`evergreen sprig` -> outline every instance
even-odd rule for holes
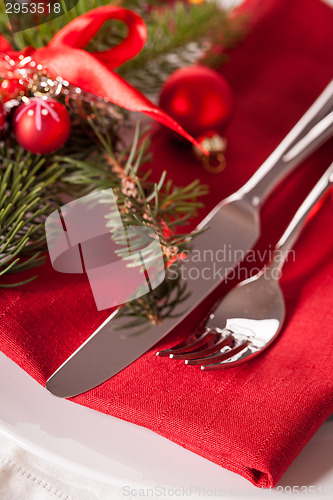
[[[146,45],[137,56],[116,69],[118,73],[144,93],[155,96],[166,78],[175,70],[185,65],[192,64],[205,56],[205,64],[212,66],[218,66],[224,57],[216,48],[220,46],[227,48],[233,46],[244,33],[244,22],[238,18],[231,18],[225,10],[214,1],[204,2],[199,5],[181,1],[176,2],[170,5],[159,5],[153,0],[123,0],[110,2],[110,0],[80,0],[77,5],[65,14],[39,26],[13,33],[10,27],[4,5],[3,0],[0,0],[0,31],[9,41],[16,50],[23,50],[26,46],[41,47],[46,45],[58,31],[72,20],[94,8],[112,3],[134,10],[144,18],[148,31],[148,37]],[[126,29],[123,23],[116,21],[108,21],[99,31],[86,48],[90,51],[103,51],[119,43],[126,35]],[[215,49],[213,53],[209,50],[213,45]],[[208,54],[204,55],[208,49]]]
[[[167,171],[162,173],[158,182],[151,181],[151,170],[140,168],[150,160],[149,148],[150,144],[150,139],[147,131],[140,132],[140,122],[137,123],[131,145],[118,150],[113,148],[108,131],[103,130],[103,123],[96,106],[92,105],[94,112],[95,118],[88,121],[100,145],[92,154],[84,159],[80,159],[64,155],[55,155],[54,158],[63,170],[62,181],[72,193],[83,195],[94,190],[103,190],[112,188],[118,200],[124,225],[147,225],[153,227],[158,233],[166,255],[172,258],[167,249],[177,246],[180,253],[194,233],[181,234],[175,229],[187,224],[197,213],[198,209],[204,205],[198,199],[208,193],[208,188],[197,179],[185,187],[175,186],[172,180],[167,178]]]
[[[166,263],[178,259],[191,243],[196,233],[180,232],[179,228],[186,225],[196,214],[202,203],[198,200],[209,191],[198,179],[184,187],[175,186],[171,179],[167,179],[167,172],[163,172],[157,183],[151,180],[151,171],[141,168],[149,159],[149,135],[146,131],[140,132],[140,124],[138,123],[130,146],[114,147],[114,127],[108,130],[96,103],[90,102],[93,117],[87,120],[90,131],[86,147],[79,149],[83,137],[78,132],[79,123],[73,130],[70,146],[62,148],[58,154],[41,157],[25,152],[18,146],[11,150],[9,137],[0,152],[0,288],[25,284],[34,279],[34,274],[24,281],[9,276],[39,265],[45,261],[46,245],[44,224],[46,216],[62,204],[63,193],[75,198],[94,191],[112,188],[117,200],[124,226],[144,226],[152,228],[158,234]],[[135,315],[137,321],[144,323],[148,320],[157,324],[164,316],[171,316],[175,305],[186,298],[186,292],[178,281],[166,279],[153,293],[131,302],[122,312],[130,318]]]
[[[52,38],[56,33],[72,20],[81,15],[97,7],[111,4],[110,0],[80,0],[75,7],[68,11],[66,9],[64,1],[62,4],[66,13],[63,15],[55,18],[43,24],[26,29],[13,33],[6,13],[5,0],[0,0],[0,33],[7,38],[15,50],[23,50],[25,47],[30,46],[37,48],[44,47]],[[18,18],[17,20],[21,25],[24,21],[24,14],[17,14]],[[14,21],[16,16],[11,16]]]
[[[134,317],[137,324],[143,324],[148,320],[157,325],[164,317],[172,317],[174,307],[187,297],[186,289],[178,280],[168,280],[168,264],[182,258],[183,253],[188,250],[196,232],[180,232],[179,228],[186,226],[204,204],[198,200],[208,193],[208,188],[197,179],[185,187],[175,186],[171,179],[167,179],[167,172],[163,172],[158,182],[151,181],[151,171],[143,171],[140,167],[149,157],[149,135],[140,133],[140,124],[137,125],[131,147],[118,152],[113,150],[107,132],[101,132],[97,108],[94,109],[97,120],[89,122],[104,150],[104,155],[98,157],[98,166],[96,166],[96,156],[93,161],[79,161],[72,158],[58,155],[56,159],[65,170],[63,181],[75,192],[82,194],[96,190],[104,190],[112,188],[117,201],[124,227],[137,226],[151,227],[158,234],[166,265],[166,278],[160,286],[149,294],[131,302],[123,309],[122,314],[129,318]],[[131,325],[127,322],[126,327]]]
[[[220,6],[215,1],[203,2],[199,4],[177,1],[175,4],[162,6],[158,9],[152,9],[147,13],[142,13],[148,27],[148,37],[146,45],[138,55],[121,66],[117,72],[145,94],[149,88],[149,95],[156,96],[161,86],[170,74],[177,69],[187,65],[193,64],[199,60],[205,59],[205,64],[214,67],[219,66],[225,57],[219,49],[233,47],[245,31],[245,21],[238,18],[230,18],[227,11]],[[209,51],[214,45],[214,52]]]
[[[63,173],[57,162],[46,163],[46,159],[24,152],[19,146],[11,152],[3,146],[0,150],[1,165],[0,170],[0,287],[14,286],[12,283],[6,283],[3,279],[4,275],[11,273],[16,273],[39,265],[44,262],[45,256],[41,254],[45,249],[45,238],[44,223],[45,217],[57,203],[57,197],[56,184]],[[30,277],[24,284],[35,278]],[[16,280],[15,284],[22,284]]]

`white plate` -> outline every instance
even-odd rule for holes
[[[219,496],[232,499],[263,496],[266,492],[251,485],[247,480],[216,465],[182,448],[162,437],[146,429],[52,396],[42,387],[9,359],[0,352],[0,432],[16,441],[24,448],[43,458],[60,466],[69,468],[77,472],[119,487],[144,488],[168,487],[169,496],[178,496],[182,488],[185,493],[191,488],[191,498],[202,498],[204,493],[208,496],[212,496],[214,491]],[[303,486],[308,488],[304,492],[312,496],[333,498],[333,466],[332,461],[333,439],[333,420],[329,419],[322,427],[291,466],[280,483],[280,489],[270,491],[270,498],[280,497],[282,486],[287,493],[290,486]]]

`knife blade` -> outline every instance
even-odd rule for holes
[[[106,320],[51,376],[46,383],[47,390],[58,397],[72,397],[87,391],[99,385],[113,376],[137,359],[180,323],[212,292],[255,244],[260,234],[260,207],[272,191],[299,163],[333,135],[333,82],[332,80],[314,103],[276,149],[246,184],[234,194],[217,205],[199,225],[197,229],[206,229],[194,238],[192,251],[182,265],[181,282],[189,293],[187,297],[176,306],[172,316],[164,318],[160,325],[149,324],[142,333],[142,325],[127,328],[128,318],[121,315],[121,308],[114,311]],[[196,255],[195,263],[191,255]]]

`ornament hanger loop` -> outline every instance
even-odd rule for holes
[[[221,152],[217,153],[210,153],[209,157],[203,157],[202,160],[203,165],[206,171],[213,174],[217,174],[222,172],[225,169],[226,165],[226,160],[225,155]]]

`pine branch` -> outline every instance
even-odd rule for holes
[[[90,102],[92,114],[88,120],[89,128],[80,129],[80,121],[74,126],[69,143],[56,154],[40,157],[24,152],[17,144],[13,150],[10,144],[15,142],[11,137],[7,137],[6,144],[0,151],[1,166],[0,172],[0,287],[4,288],[30,282],[34,275],[26,281],[7,279],[7,275],[20,272],[44,263],[46,251],[44,225],[46,216],[61,204],[61,198],[65,192],[72,198],[77,198],[94,190],[113,189],[118,205],[124,226],[143,226],[152,228],[158,234],[166,263],[176,261],[188,247],[195,235],[191,233],[177,233],[176,229],[187,224],[201,206],[199,198],[207,193],[207,188],[197,180],[185,187],[176,187],[164,171],[157,182],[151,181],[152,173],[141,167],[150,159],[148,131],[141,133],[139,123],[136,128],[131,146],[121,147],[114,139],[114,128],[104,118],[100,102]],[[167,280],[154,293],[131,302],[128,308],[124,309],[123,314],[156,323],[167,315],[171,315],[176,301],[180,302],[185,296],[185,291],[176,280]],[[82,136],[82,130],[86,131],[85,142]]]
[[[85,194],[94,190],[104,190],[112,188],[116,199],[124,227],[137,226],[151,227],[158,234],[166,265],[181,259],[184,252],[189,250],[192,241],[195,236],[193,232],[177,232],[181,226],[186,226],[193,217],[197,214],[197,210],[204,205],[198,199],[208,193],[208,188],[197,180],[184,187],[176,187],[170,179],[166,180],[167,172],[163,172],[158,182],[151,181],[151,172],[143,171],[141,167],[148,157],[149,140],[146,134],[140,135],[138,123],[131,148],[120,151],[112,151],[109,147],[107,133],[103,133],[98,128],[98,122],[92,121],[91,125],[98,136],[105,153],[98,157],[98,163],[87,159],[79,161],[72,158],[57,155],[56,159],[65,171],[63,182],[79,195]],[[168,279],[168,266],[165,281],[153,292],[129,303],[122,311],[122,315],[133,317],[144,324],[148,320],[153,323],[158,323],[165,317],[172,317],[175,305],[186,299],[186,291],[179,281]],[[114,242],[123,243],[121,238]],[[122,251],[118,250],[119,256],[122,257]]]
[[[213,67],[219,66],[225,57],[222,51],[215,51],[219,47],[227,48],[234,46],[245,32],[244,20],[230,18],[227,11],[222,8],[213,1],[205,2],[198,5],[178,1],[171,5],[159,5],[153,0],[121,0],[114,2],[139,13],[145,20],[148,31],[148,40],[142,51],[135,57],[116,70],[119,74],[141,91],[154,98],[167,77],[175,70],[203,59],[206,65]],[[4,4],[0,3],[0,31],[10,42],[15,49],[22,50],[25,46],[44,47],[60,29],[73,19],[95,7],[111,4],[109,0],[80,0],[78,4],[64,15],[39,26],[12,34],[4,8]],[[103,51],[121,42],[126,35],[126,29],[123,23],[114,20],[106,23],[88,45],[86,50],[93,51]],[[214,46],[214,51],[209,50]]]
[[[140,134],[140,123],[138,122],[130,149],[126,147],[119,150],[113,147],[108,131],[103,129],[103,124],[96,107],[93,106],[95,119],[88,121],[100,143],[94,152],[81,159],[64,154],[57,154],[54,158],[65,172],[61,180],[70,190],[78,195],[82,195],[95,190],[113,189],[117,198],[122,211],[123,222],[125,226],[138,224],[149,225],[155,228],[166,246],[173,246],[173,240],[177,238],[179,247],[180,241],[173,228],[188,224],[189,220],[197,214],[197,210],[204,205],[197,200],[208,193],[207,186],[201,184],[199,180],[193,181],[190,185],[183,187],[174,186],[172,180],[166,180],[167,173],[163,172],[158,182],[152,182],[151,177],[151,171],[140,168],[150,159],[149,150],[150,141],[147,132]],[[165,236],[166,227],[170,233],[169,237]],[[185,234],[182,238],[186,240],[189,235]]]
[[[148,29],[148,39],[144,48],[137,56],[120,67],[118,73],[140,90],[145,93],[149,92],[149,95],[156,96],[162,84],[172,72],[181,67],[192,64],[203,58],[206,51],[210,50],[213,45],[215,50],[217,45],[227,48],[233,46],[240,38],[244,31],[243,25],[237,20],[230,19],[227,11],[223,9],[214,2],[204,2],[198,5],[179,1],[174,4],[150,10],[149,15],[143,15],[146,21]],[[215,58],[211,54],[207,62],[211,66],[219,66],[224,57],[214,50]]]
[[[44,262],[44,258],[41,254],[45,249],[44,219],[57,204],[57,197],[54,186],[63,173],[55,161],[47,165],[45,159],[26,153],[20,148],[10,151],[4,145],[0,150],[0,158],[1,162],[0,175],[0,287],[7,287],[11,285],[1,280],[5,274],[16,273],[35,267]]]
[[[7,38],[15,50],[22,50],[27,46],[31,46],[36,48],[45,46],[57,32],[72,20],[94,8],[101,6],[110,4],[110,0],[79,0],[78,4],[72,9],[63,15],[48,22],[32,28],[23,30],[13,34],[9,23],[4,0],[0,0],[0,33]],[[18,22],[21,22],[25,15],[19,14]]]

